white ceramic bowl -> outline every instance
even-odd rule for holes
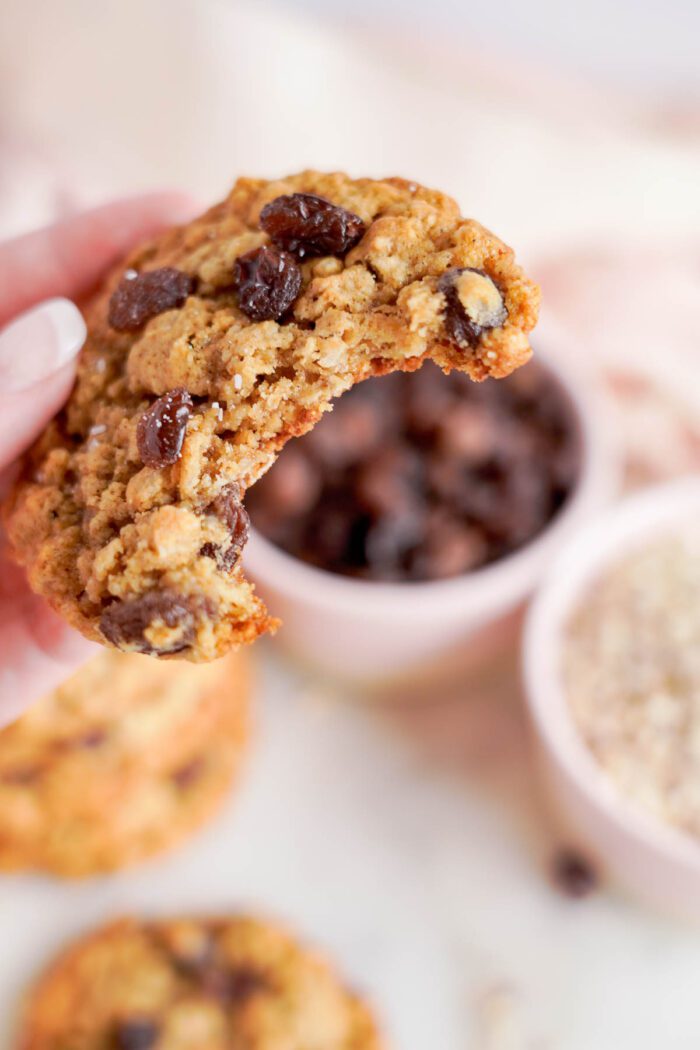
[[[579,430],[582,453],[580,482],[562,511],[538,537],[518,551],[482,569],[442,582],[388,584],[353,580],[312,567],[278,549],[254,530],[246,549],[246,568],[272,613],[284,622],[277,636],[280,644],[304,663],[325,674],[371,684],[385,684],[454,663],[468,640],[477,641],[480,649],[498,634],[495,628],[530,594],[555,552],[571,531],[609,501],[617,480],[617,465],[604,397],[592,378],[584,373],[560,333],[538,331],[535,347],[536,355],[555,376],[568,399]]]
[[[608,566],[635,545],[692,516],[700,521],[700,477],[656,486],[626,500],[581,531],[559,552],[530,608],[523,637],[523,673],[527,700],[539,744],[541,765],[551,801],[572,840],[590,853],[613,879],[646,902],[675,913],[700,919],[700,842],[655,818],[623,797],[599,767],[578,734],[567,707],[560,672],[563,632],[568,619],[587,589]]]

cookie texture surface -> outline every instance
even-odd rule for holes
[[[210,666],[179,665],[151,660],[143,656],[105,651],[57,690],[41,700],[14,724],[0,732],[0,870],[40,870],[72,878],[122,868],[153,856],[177,844],[202,824],[226,795],[240,767],[245,750],[248,724],[248,662],[242,652]]]
[[[242,570],[241,553],[248,533],[243,497],[289,438],[309,430],[335,398],[361,379],[395,370],[413,370],[429,357],[445,370],[460,368],[476,380],[507,375],[530,357],[528,334],[536,322],[540,292],[516,264],[511,249],[475,221],[462,218],[455,202],[443,194],[397,178],[381,181],[307,172],[278,181],[239,179],[228,198],[191,224],[170,231],[137,250],[114,271],[85,308],[89,332],[72,398],[33,449],[6,511],[7,530],[17,558],[26,566],[32,586],[86,636],[123,650],[206,661],[276,626]]]
[[[380,1050],[384,1046],[370,1012],[360,999],[343,987],[326,961],[302,946],[277,926],[247,917],[215,919],[183,919],[145,923],[125,919],[109,925],[74,945],[52,966],[29,999],[19,1046],[22,1050],[241,1050]]]

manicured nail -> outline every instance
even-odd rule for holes
[[[86,336],[85,322],[76,306],[67,299],[57,298],[44,302],[20,315],[0,332],[0,395],[25,390],[55,373],[75,358],[83,344]]]

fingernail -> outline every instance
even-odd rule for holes
[[[0,395],[25,390],[58,371],[76,357],[85,340],[86,330],[85,323],[77,307],[67,299],[57,298],[44,302],[20,315],[0,332]]]

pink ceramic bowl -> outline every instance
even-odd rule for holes
[[[632,546],[691,516],[700,519],[700,479],[695,478],[656,486],[619,504],[582,530],[564,546],[553,561],[527,615],[523,642],[523,671],[526,696],[539,745],[541,767],[551,801],[572,840],[586,850],[613,879],[647,903],[700,920],[700,842],[645,813],[624,798],[597,765],[577,732],[566,705],[560,673],[563,633],[570,614],[599,574]]]
[[[536,338],[536,354],[556,376],[568,400],[579,431],[582,453],[580,482],[563,510],[538,537],[515,553],[477,571],[444,582],[389,584],[352,580],[310,566],[280,550],[254,531],[246,549],[246,568],[272,612],[284,621],[277,637],[279,644],[303,663],[325,674],[368,684],[386,684],[461,663],[468,650],[482,652],[487,645],[498,642],[504,622],[531,593],[554,554],[570,533],[609,501],[617,481],[617,467],[604,396],[590,375],[586,374],[560,334],[542,327]]]

